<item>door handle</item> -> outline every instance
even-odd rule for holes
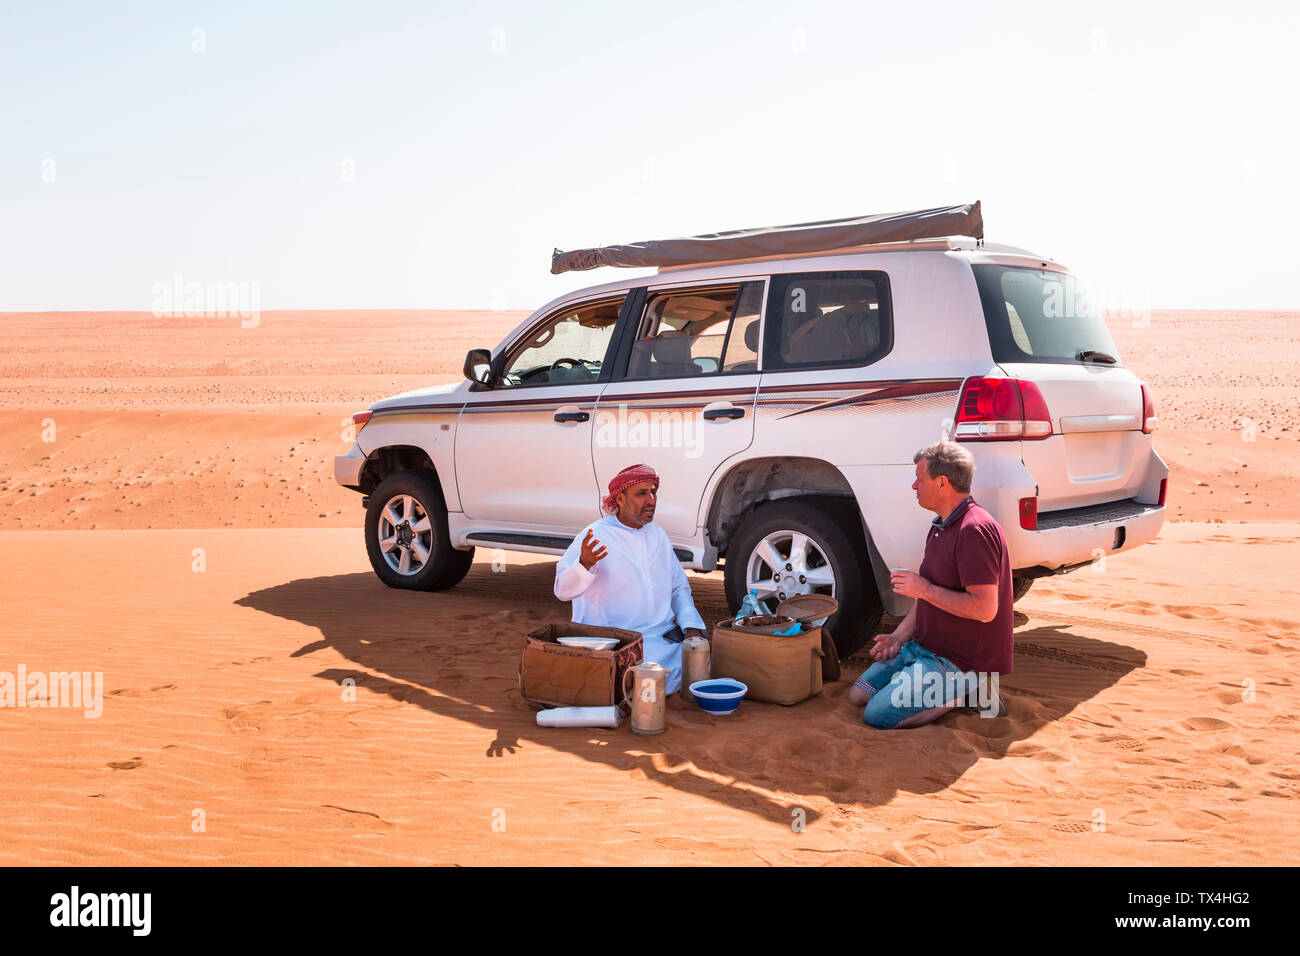
[[[746,411],[740,407],[730,406],[732,407],[713,408],[705,409],[701,416],[706,420],[726,419],[731,420],[742,418]]]
[[[582,411],[557,411],[554,416],[555,422],[585,422],[589,420],[590,416],[588,412]]]

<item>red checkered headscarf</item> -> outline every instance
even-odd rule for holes
[[[636,464],[623,469],[610,480],[608,487],[608,494],[602,501],[602,506],[606,513],[612,514],[617,512],[616,498],[618,493],[642,482],[652,481],[657,492],[659,485],[659,477],[651,466],[643,464]]]

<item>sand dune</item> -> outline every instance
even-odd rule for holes
[[[528,862],[977,864],[992,863],[1199,864],[1292,862],[1297,858],[1294,676],[1300,644],[1298,511],[1288,469],[1296,438],[1297,355],[1287,313],[1156,313],[1148,327],[1113,326],[1124,361],[1154,386],[1162,418],[1156,446],[1172,467],[1170,506],[1182,511],[1154,544],[1062,578],[1040,581],[1018,607],[1016,672],[1005,680],[1009,717],[989,720],[967,711],[903,735],[867,731],[844,697],[865,661],[849,660],[843,680],[794,710],[750,702],[723,722],[676,703],[665,736],[641,739],[628,731],[540,730],[514,679],[522,633],[568,613],[549,593],[553,560],[512,554],[499,574],[483,551],[462,587],[438,595],[389,591],[370,573],[361,544],[359,498],[334,486],[329,461],[343,446],[343,418],[377,397],[456,376],[467,347],[492,344],[521,316],[501,313],[267,313],[255,330],[230,320],[87,313],[0,316],[8,347],[0,364],[0,670],[103,672],[103,715],[66,708],[1,708],[0,758],[9,770],[0,797],[0,863],[524,863]],[[720,575],[691,575],[704,617],[723,614]]]

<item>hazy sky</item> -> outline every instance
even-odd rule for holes
[[[982,200],[988,240],[1026,246],[1059,259],[1093,284],[1101,298],[1162,307],[1300,308],[1293,234],[1300,212],[1300,19],[1293,4],[1058,4],[705,2],[443,4],[368,0],[364,3],[4,3],[0,27],[0,310],[150,309],[156,282],[258,282],[262,308],[534,308],[563,291],[619,277],[615,270],[552,277],[550,250]]]

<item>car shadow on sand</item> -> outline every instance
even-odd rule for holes
[[[1038,625],[1017,610],[1015,671],[1001,682],[1008,716],[988,718],[970,710],[954,711],[929,726],[906,731],[881,732],[861,724],[860,711],[847,703],[847,689],[868,663],[856,657],[845,663],[841,680],[826,687],[821,695],[791,708],[746,700],[732,717],[712,718],[678,696],[670,699],[667,732],[649,737],[632,733],[626,721],[616,730],[541,728],[517,689],[517,666],[524,633],[544,623],[569,620],[569,607],[552,596],[553,562],[514,566],[500,574],[480,559],[460,586],[437,594],[390,590],[368,572],[301,579],[253,592],[235,603],[318,629],[321,639],[291,652],[300,657],[331,647],[353,665],[324,667],[316,676],[336,684],[350,677],[358,688],[494,731],[496,737],[479,760],[507,759],[526,747],[552,748],[752,813],[787,827],[798,811],[814,821],[831,805],[869,807],[887,804],[898,792],[929,793],[947,789],[980,760],[995,759],[1146,663],[1143,651],[1081,635],[1072,626]],[[707,622],[727,615],[720,576],[690,576],[697,606]],[[1048,760],[1068,757],[1043,743],[1035,755]]]

